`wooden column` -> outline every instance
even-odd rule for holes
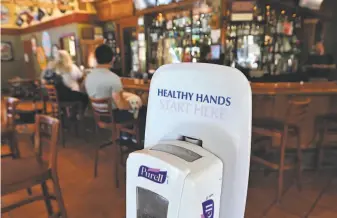
[[[95,3],[97,13],[99,20],[104,21],[122,19],[120,18],[128,17],[132,16],[134,11],[133,1],[131,0],[100,0]]]
[[[122,65],[122,74],[125,75],[129,72],[125,72],[126,67],[125,64],[125,55],[124,57],[125,51],[125,43],[123,39],[124,39],[124,29],[126,28],[135,27],[135,28],[137,27],[138,17],[136,16],[131,16],[133,17],[124,18],[116,21],[116,23],[118,26],[118,30],[119,40],[120,50]]]
[[[103,39],[97,39],[93,40],[80,40],[80,43],[83,63],[85,68],[88,68],[93,66],[90,66],[89,59],[90,58],[94,55],[94,52],[97,46],[103,43]]]
[[[227,15],[227,11],[229,7],[230,0],[221,0],[221,13],[220,22],[221,32],[221,44],[225,49],[226,41],[226,33],[227,25],[227,21],[224,21],[223,18],[224,17]]]

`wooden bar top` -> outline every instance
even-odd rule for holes
[[[252,91],[254,95],[333,95],[337,94],[337,82],[335,81],[333,82],[290,82],[268,83],[257,83],[253,82],[251,83]],[[144,92],[149,91],[150,81],[145,84],[143,80],[139,79],[126,78],[122,78],[123,87],[127,90],[135,90]]]

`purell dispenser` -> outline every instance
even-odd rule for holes
[[[243,218],[246,200],[249,170],[251,133],[251,91],[249,83],[243,74],[236,69],[218,65],[195,63],[170,64],[159,68],[152,79],[150,89],[148,107],[144,149],[130,154],[127,163],[127,218],[192,218],[196,217],[209,218]]]

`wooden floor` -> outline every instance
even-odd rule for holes
[[[113,149],[109,147],[101,151],[100,155],[99,170],[99,175],[95,180],[93,177],[93,167],[94,147],[101,141],[91,133],[87,132],[81,138],[77,138],[68,134],[66,148],[59,147],[59,157],[58,162],[60,182],[69,218],[121,218],[125,216],[125,183],[117,190],[114,184],[114,174],[112,165],[114,157]],[[293,181],[291,171],[287,176],[286,189],[281,203],[277,205],[274,201],[275,197],[276,173],[265,176],[260,172],[251,172],[250,177],[248,196],[245,217],[250,218],[268,217],[269,218],[298,218],[302,217],[319,218],[337,218],[337,170],[324,170],[319,172],[308,171],[304,172],[303,184],[303,188],[301,192],[297,191]],[[2,218],[37,218],[48,217],[43,202],[37,202],[30,205],[24,206],[9,213],[3,214]],[[32,154],[32,147],[27,136],[22,136],[20,139],[20,149],[24,157]],[[3,197],[1,203],[5,205],[14,201],[27,195],[27,191],[22,191],[17,193]],[[32,193],[40,193],[40,187],[35,187]]]

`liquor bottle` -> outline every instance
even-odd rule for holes
[[[258,25],[257,25],[254,23],[253,22],[251,29],[251,33],[249,34],[254,35],[258,35]]]
[[[288,16],[285,16],[284,27],[284,34],[289,36],[293,35],[293,27],[292,22],[289,21]]]
[[[237,35],[237,26],[236,25],[232,25],[231,28],[231,35],[232,33],[231,37],[236,37]]]
[[[228,11],[227,9],[226,14],[227,21],[230,21],[231,19],[231,13],[229,9]]]
[[[296,54],[295,56],[294,54],[292,62],[292,67],[291,72],[296,73],[298,70],[299,64],[299,60]]]
[[[282,10],[277,23],[276,32],[279,34],[283,33],[283,29],[285,20],[284,13],[285,15],[285,11],[283,10]]]
[[[267,24],[271,25],[269,24],[271,24],[270,20],[271,16],[270,11],[270,7],[268,4],[266,7],[266,18]]]
[[[271,28],[270,31],[273,35],[276,31],[276,23],[277,25],[276,11],[274,10],[272,10],[270,20],[270,24]]]
[[[206,35],[206,37],[208,41],[208,45],[211,45],[212,44],[212,40],[210,36],[211,35]]]
[[[238,28],[237,33],[238,36],[242,36],[243,34],[243,26],[242,25],[238,25],[237,28]]]
[[[258,21],[258,11],[257,6],[254,6],[253,11],[253,20],[254,22]]]
[[[174,32],[177,30],[177,18],[174,16],[173,15],[172,22],[172,28]]]
[[[293,14],[291,18],[290,19],[291,31],[291,35],[295,34],[294,33],[296,18],[296,14]]]
[[[167,30],[171,30],[173,26],[173,24],[172,20],[167,20],[166,24],[166,28]]]
[[[231,33],[232,29],[231,31],[231,26],[228,24],[226,28],[226,33],[227,37],[231,37],[232,35],[232,31]]]
[[[188,47],[187,49],[186,47],[183,58],[183,62],[191,62],[192,60],[191,55]]]
[[[276,53],[278,53],[280,49],[280,45],[279,40],[278,38],[277,41],[275,43],[275,48],[274,46],[275,52]]]
[[[262,8],[257,7],[257,20],[258,22],[262,22],[265,18],[265,16],[263,12]]]
[[[268,61],[268,50],[265,48],[263,52],[262,61],[262,65],[266,65]]]
[[[250,28],[249,23],[246,23],[244,26],[243,35],[249,35],[250,33]]]
[[[258,29],[258,33],[259,35],[263,35],[264,34],[264,30],[263,26],[258,25],[257,28]]]
[[[201,17],[201,25],[202,31],[203,33],[207,32],[208,28],[208,19],[206,15],[202,14]]]
[[[297,16],[295,20],[295,27],[298,29],[302,27],[302,22],[301,24],[302,20],[301,22],[301,17],[299,16]]]
[[[283,53],[284,51],[285,53],[285,48],[286,50],[285,45],[285,40],[287,40],[287,38],[283,38],[279,39],[279,52]]]

